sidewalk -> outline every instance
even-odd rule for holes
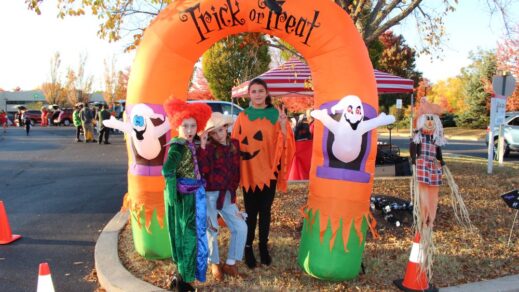
[[[95,248],[95,266],[99,281],[101,287],[105,289],[109,292],[116,291],[154,292],[155,291],[167,291],[150,284],[137,278],[127,271],[119,260],[118,251],[118,238],[120,232],[128,221],[129,217],[128,212],[118,212],[112,219],[103,230],[98,239]],[[506,292],[519,291],[519,275],[513,275],[496,279],[466,284],[444,288],[440,288],[441,291],[456,292],[489,291],[497,291]]]

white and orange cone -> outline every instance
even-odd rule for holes
[[[416,233],[413,243],[410,256],[408,262],[404,279],[393,280],[393,282],[400,290],[408,292],[422,291],[429,292],[438,291],[438,289],[428,283],[426,271],[420,267],[420,262],[423,261],[424,255],[423,249],[420,244],[420,234]]]
[[[39,266],[39,274],[37,288],[37,292],[55,292],[51,276],[50,269],[48,263],[44,262],[46,263],[41,263]]]

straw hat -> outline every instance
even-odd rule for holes
[[[428,114],[441,115],[444,111],[440,106],[436,104],[430,103],[427,101],[427,97],[423,96],[420,102],[416,116],[417,117],[418,117],[424,114]]]
[[[221,114],[223,113],[217,112],[213,112],[205,128],[205,131],[211,131],[217,128],[221,127],[225,125],[229,125],[233,123],[233,119],[232,116],[226,115]]]

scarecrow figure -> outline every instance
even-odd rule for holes
[[[413,213],[415,229],[420,238],[420,243],[422,250],[423,261],[420,262],[422,269],[427,273],[429,280],[432,275],[432,256],[434,252],[432,233],[438,204],[440,187],[442,184],[442,177],[445,173],[445,177],[451,190],[451,201],[455,217],[460,224],[470,230],[474,228],[471,224],[468,212],[462,198],[459,193],[457,184],[455,183],[452,175],[446,165],[442,155],[441,147],[446,144],[442,125],[439,116],[443,112],[439,105],[429,103],[424,96],[421,100],[417,114],[416,127],[410,146],[410,151],[412,163],[414,167],[414,178],[411,190],[414,208]]]

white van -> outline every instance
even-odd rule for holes
[[[204,103],[210,106],[213,112],[219,112],[225,115],[232,115],[235,121],[239,113],[245,110],[238,105],[228,101],[210,100],[189,100],[188,103]]]
[[[213,112],[219,112],[225,115],[230,115],[233,117],[233,121],[237,121],[236,120],[240,112],[242,112],[244,109],[238,105],[228,101],[210,100],[189,100],[188,103],[204,103],[210,106]],[[232,131],[232,126],[228,128],[229,133],[230,132]]]

